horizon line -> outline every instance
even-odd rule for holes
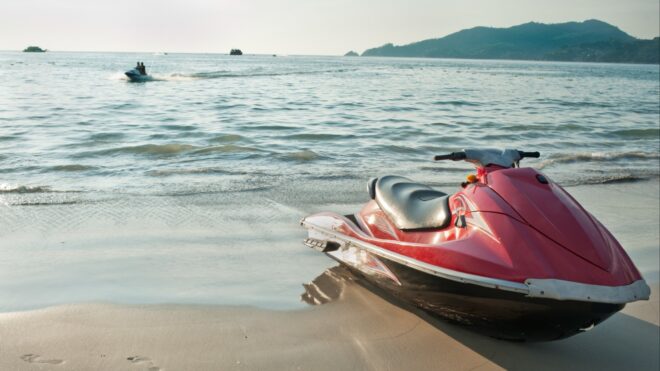
[[[207,52],[195,51],[128,51],[106,50],[52,50],[46,48],[44,52],[51,52],[56,53],[60,52],[71,53],[148,53],[153,54],[157,53],[178,54],[212,54],[229,55],[229,52],[223,52],[211,51]],[[274,53],[243,53],[243,55],[262,55],[269,56],[273,55],[278,56],[343,56],[343,54],[313,54],[281,53],[282,54]],[[0,49],[0,52],[15,52],[24,53],[24,50],[14,49]],[[43,52],[27,52],[30,53],[39,54]],[[30,46],[36,46],[35,44]]]

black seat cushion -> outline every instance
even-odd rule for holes
[[[379,178],[375,183],[375,201],[397,227],[402,230],[433,229],[443,229],[452,221],[448,201],[449,196],[426,185],[414,182],[408,178],[397,176],[389,175]]]

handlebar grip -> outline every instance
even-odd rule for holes
[[[434,156],[434,160],[436,161],[443,160],[451,160],[455,161],[462,160],[466,158],[466,154],[463,152],[452,152],[452,153],[444,155],[438,155]]]
[[[540,156],[540,152],[537,151],[533,152],[527,152],[519,151],[520,157],[523,158],[539,158]]]

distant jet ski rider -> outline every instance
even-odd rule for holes
[[[146,67],[145,67],[143,62],[137,62],[137,66],[134,68],[139,71],[141,75],[147,75],[146,71]]]

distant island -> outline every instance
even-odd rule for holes
[[[241,55],[243,54],[241,50],[239,49],[231,49],[230,54],[231,55]]]
[[[638,39],[607,23],[597,20],[588,20],[583,22],[571,22],[555,24],[546,24],[531,22],[507,28],[477,27],[460,31],[441,38],[425,40],[405,45],[397,46],[390,43],[379,47],[366,50],[361,56],[416,57],[481,59],[498,59],[593,62],[640,63],[660,64],[660,37],[649,40]]]
[[[45,52],[48,50],[44,49],[43,49],[37,46],[29,46],[22,51],[24,52]]]
[[[356,52],[351,50],[352,51],[347,52],[344,56],[349,57],[355,57],[360,55]]]

